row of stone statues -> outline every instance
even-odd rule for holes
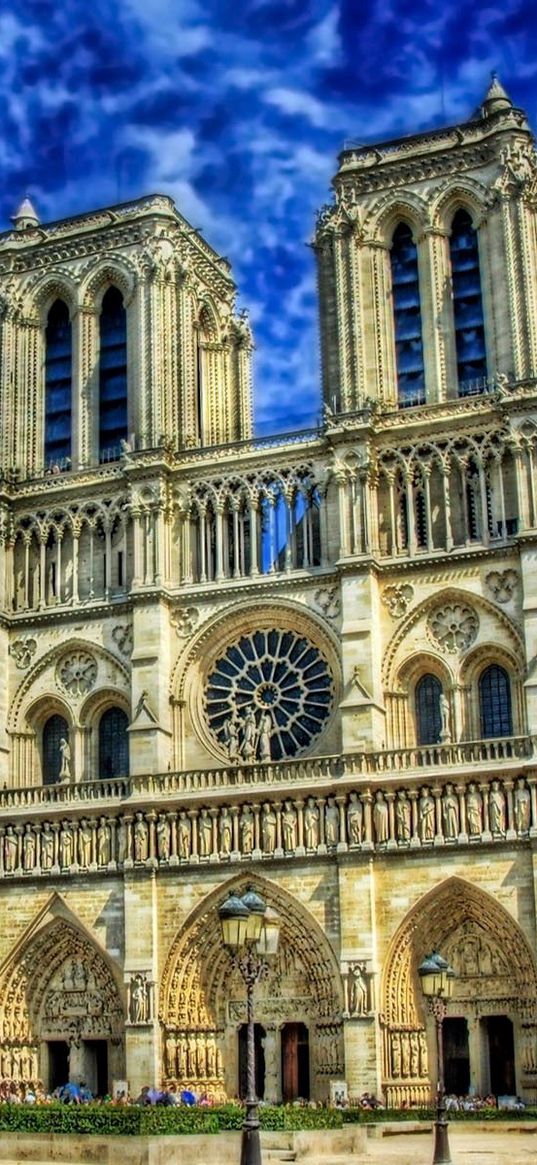
[[[426,1034],[424,1030],[413,1030],[409,1031],[395,1030],[390,1033],[390,1063],[392,1079],[416,1079],[428,1077],[428,1055]]]
[[[1,1079],[32,1080],[38,1080],[38,1056],[37,1049],[28,1045],[8,1044],[4,1043],[0,1051],[0,1075]]]
[[[465,840],[525,836],[537,825],[536,781],[519,778],[514,782],[509,780],[465,785],[424,786],[411,789],[367,791],[283,801],[174,811],[140,810],[126,815],[37,823],[12,823],[0,827],[0,873],[10,874],[71,869],[125,866],[148,863],[177,864],[184,862],[238,860],[242,857],[279,856],[346,849],[451,843]]]
[[[189,1080],[196,1081],[215,1081],[221,1079],[223,1073],[221,1052],[217,1044],[216,1032],[198,1032],[178,1033],[174,1032],[167,1035],[165,1045],[166,1072],[169,1079],[181,1081]]]

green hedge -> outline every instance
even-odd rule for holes
[[[215,1134],[221,1131],[240,1130],[244,1117],[244,1109],[235,1103],[214,1107],[165,1107],[158,1106],[136,1107],[119,1107],[91,1104],[82,1106],[54,1103],[42,1106],[0,1104],[0,1132],[65,1133],[122,1136],[146,1135]],[[365,1124],[392,1121],[433,1120],[435,1114],[433,1109],[375,1110],[296,1107],[292,1105],[272,1106],[260,1106],[261,1129],[276,1131],[291,1131],[341,1128],[344,1124],[355,1123]],[[486,1109],[471,1113],[458,1111],[448,1114],[451,1121],[472,1121],[537,1120],[537,1107],[517,1111]]]

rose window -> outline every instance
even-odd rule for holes
[[[427,623],[429,633],[434,641],[447,652],[454,653],[465,650],[473,643],[478,633],[479,623],[477,613],[471,608],[461,604],[446,604],[435,611],[430,615]]]
[[[81,696],[90,690],[94,684],[97,676],[97,662],[93,656],[82,650],[72,653],[61,660],[57,669],[57,679],[59,684],[71,695],[75,697]]]
[[[331,712],[333,697],[333,682],[329,666],[318,648],[305,637],[293,631],[271,629],[244,636],[217,660],[208,678],[205,700],[206,715],[213,735],[231,759],[247,762],[262,762],[296,756],[309,746],[322,731]]]

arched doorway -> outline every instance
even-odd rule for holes
[[[84,1079],[95,1094],[102,1094],[109,1089],[113,1077],[123,1078],[124,1070],[122,1043],[124,1014],[118,988],[107,960],[84,932],[64,917],[53,917],[22,942],[0,970],[0,1047],[5,1050],[2,1059],[2,1075],[23,1082],[43,1080],[47,1089],[70,1080]]]
[[[426,1013],[416,969],[430,949],[440,949],[455,970],[454,993],[445,1023],[444,1069],[454,1092],[467,1084],[467,1089],[486,1095],[494,1084],[499,1095],[510,1085],[510,1094],[517,1093],[533,1103],[537,1095],[537,1066],[534,1049],[537,1036],[537,973],[532,952],[520,927],[497,900],[472,884],[451,877],[419,901],[408,914],[391,943],[383,972],[381,1013],[383,1017],[383,1085],[388,1105],[428,1103],[435,1082],[434,1025]]]
[[[294,1043],[295,1084],[317,1100],[328,1099],[330,1078],[344,1075],[343,1028],[343,992],[338,964],[329,942],[313,916],[294,897],[273,883],[256,877],[254,886],[281,917],[281,931],[278,955],[270,967],[267,979],[255,988],[255,1017],[265,1057],[264,1099],[268,1102],[281,1101],[283,1086],[282,1046],[288,1061]],[[164,1078],[180,1087],[190,1087],[220,1100],[237,1094],[240,1079],[241,1029],[246,1020],[246,991],[238,969],[234,971],[222,942],[217,909],[230,890],[242,894],[253,880],[244,876],[227,882],[209,896],[185,924],[170,948],[162,979],[159,1014],[163,1034]]]
[[[283,1025],[281,1032],[281,1060],[282,1098],[284,1102],[290,1102],[299,1098],[305,1100],[310,1098],[309,1034],[307,1026],[303,1023],[290,1022]]]

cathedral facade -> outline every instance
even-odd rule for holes
[[[457,973],[444,1030],[447,1090],[514,1094],[537,1101],[537,971],[536,912],[537,764],[533,754],[537,698],[537,164],[527,119],[494,79],[478,112],[462,125],[342,152],[331,202],[319,215],[314,241],[318,273],[324,421],[315,431],[257,440],[252,431],[249,323],[236,309],[231,270],[164,196],[156,196],[43,226],[27,200],[0,241],[0,640],[5,676],[0,695],[0,1076],[55,1084],[83,1076],[95,1090],[167,1082],[215,1097],[236,1096],[243,1088],[245,993],[221,940],[217,910],[230,889],[257,888],[281,919],[280,955],[255,997],[259,1093],[268,1100],[329,1097],[332,1081],[346,1081],[351,1098],[370,1090],[394,1105],[427,1102],[435,1083],[434,1030],[420,991],[416,967],[436,947]]]

